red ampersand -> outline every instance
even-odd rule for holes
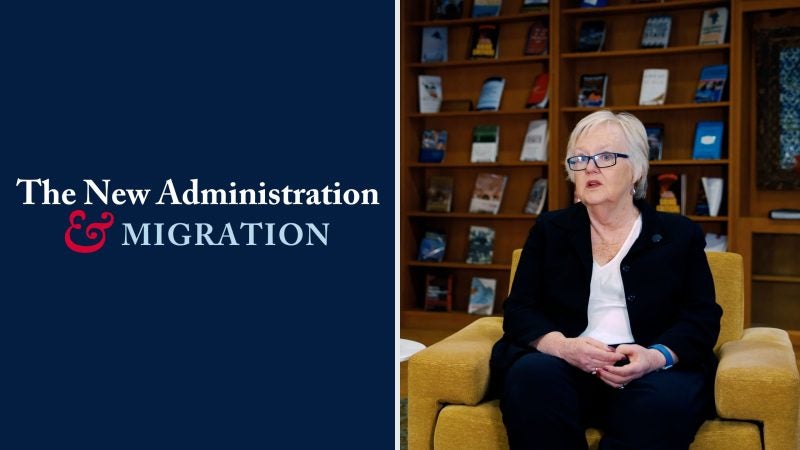
[[[70,226],[65,233],[65,243],[70,250],[80,253],[92,253],[102,248],[106,240],[106,230],[112,226],[114,222],[114,217],[112,213],[108,212],[103,212],[100,217],[106,222],[96,222],[88,224],[84,232],[87,238],[91,240],[97,240],[99,235],[99,241],[91,245],[81,245],[74,242],[71,237],[72,230],[80,230],[84,227],[82,223],[76,223],[76,218],[84,222],[87,216],[83,210],[75,210],[70,214],[69,219]]]

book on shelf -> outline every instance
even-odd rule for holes
[[[701,69],[698,85],[695,94],[695,102],[699,103],[710,102],[718,102],[722,100],[728,74],[728,64],[721,64],[719,65],[706,66]]]
[[[473,134],[470,161],[471,163],[488,162],[492,163],[497,161],[499,146],[499,125],[476,125],[473,129]]]
[[[770,210],[769,214],[769,218],[775,220],[800,220],[800,209],[790,208],[781,208],[777,209]]]
[[[443,262],[446,246],[446,236],[443,232],[427,231],[420,243],[418,255],[418,260],[426,262]]]
[[[540,20],[536,20],[530,25],[524,52],[525,55],[534,56],[545,55],[548,53],[549,31],[547,22]]]
[[[471,286],[468,307],[468,314],[488,315],[492,314],[494,306],[497,280],[493,278],[473,277],[471,281]]]
[[[521,9],[522,12],[547,11],[549,4],[549,0],[523,0],[523,3]]]
[[[685,214],[686,198],[686,174],[663,173],[654,176],[654,194],[653,198],[657,211],[669,213],[681,214]]]
[[[698,45],[716,45],[725,43],[727,30],[728,16],[728,8],[723,6],[705,10],[702,17]]]
[[[488,173],[479,173],[476,178],[469,208],[469,213],[482,213],[497,214],[499,211],[508,177],[503,175]]]
[[[719,234],[711,233],[706,233],[705,238],[706,244],[705,251],[727,252],[727,236]]]
[[[463,12],[463,0],[433,0],[432,4],[433,8],[433,14],[432,16],[433,20],[446,20],[461,19]]]
[[[700,182],[700,187],[698,197],[698,202],[696,208],[696,215],[705,215],[715,217],[719,216],[720,207],[722,203],[724,183],[724,179],[720,177],[701,177]]]
[[[606,0],[581,0],[581,4],[579,5],[583,8],[602,7],[608,6],[608,1]]]
[[[547,161],[548,132],[548,119],[537,119],[530,122],[527,129],[520,156],[520,161]]]
[[[535,78],[525,105],[527,109],[535,109],[546,108],[549,100],[549,75],[546,71],[538,74]]]
[[[721,121],[702,121],[697,123],[694,141],[692,159],[721,159],[722,142],[724,135],[724,123]]]
[[[426,206],[425,210],[428,212],[451,212],[454,177],[448,176],[433,175],[428,180],[428,185],[426,191]]]
[[[442,80],[440,76],[428,75],[419,75],[418,78],[419,102],[420,113],[435,113],[440,111],[443,95],[442,84]]]
[[[547,178],[539,178],[534,181],[525,206],[523,212],[527,214],[533,214],[537,215],[541,213],[545,204],[547,192]]]
[[[419,162],[424,162],[437,163],[442,162],[445,154],[447,142],[447,130],[436,130],[430,129],[423,131],[419,157]]]
[[[661,160],[663,152],[664,125],[659,123],[650,123],[644,124],[648,141],[649,153],[649,160]]]
[[[669,69],[649,68],[643,71],[639,100],[639,105],[664,105],[667,93],[669,73]]]
[[[502,5],[502,0],[474,0],[472,11],[472,18],[487,17],[494,17],[499,15]]]
[[[486,79],[483,84],[478,100],[476,108],[477,111],[498,111],[499,109],[505,85],[505,78],[495,76]]]
[[[671,29],[672,20],[671,16],[665,15],[656,15],[648,17],[645,23],[642,34],[641,43],[641,48],[664,48],[668,47]]]
[[[472,31],[472,40],[469,57],[473,59],[497,58],[499,55],[499,44],[498,40],[499,32],[499,25],[495,24],[481,24],[474,27]]]
[[[580,76],[580,83],[578,95],[578,107],[601,107],[605,106],[606,91],[608,76],[604,73],[598,74],[584,74]]]
[[[606,31],[606,23],[602,20],[587,20],[582,23],[579,30],[578,41],[576,48],[576,51],[581,52],[596,52],[601,50],[605,41]]]
[[[495,230],[491,227],[470,225],[468,240],[468,254],[466,262],[472,264],[491,264],[493,260],[493,251],[495,234]]]
[[[448,27],[424,27],[422,30],[422,39],[421,62],[446,62],[448,59]]]
[[[424,309],[428,311],[452,311],[452,296],[453,274],[427,274],[425,284],[425,296]]]

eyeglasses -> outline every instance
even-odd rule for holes
[[[594,160],[595,164],[598,168],[607,168],[615,165],[617,161],[617,157],[624,158],[629,158],[629,155],[620,153],[604,152],[592,156],[580,155],[571,157],[567,159],[567,163],[570,169],[574,171],[579,171],[586,170],[590,160]]]

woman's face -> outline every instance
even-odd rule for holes
[[[574,172],[576,195],[586,206],[606,204],[614,204],[624,201],[632,201],[631,191],[634,184],[632,167],[629,159],[617,157],[615,165],[603,168],[598,168],[594,160],[590,160],[586,169]],[[581,136],[575,143],[574,156],[582,155],[591,156],[605,152],[630,154],[621,128],[615,124],[600,124]]]

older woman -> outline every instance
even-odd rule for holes
[[[598,111],[579,121],[568,141],[566,168],[578,201],[569,208],[542,214],[526,240],[511,292],[505,303],[504,335],[492,350],[492,376],[501,397],[501,407],[511,449],[586,449],[585,428],[595,426],[604,431],[600,449],[687,449],[701,423],[713,413],[713,380],[717,360],[712,350],[719,333],[721,308],[716,304],[713,281],[704,251],[705,240],[701,228],[681,215],[658,213],[644,200],[648,168],[648,142],[643,124],[630,114]]]

